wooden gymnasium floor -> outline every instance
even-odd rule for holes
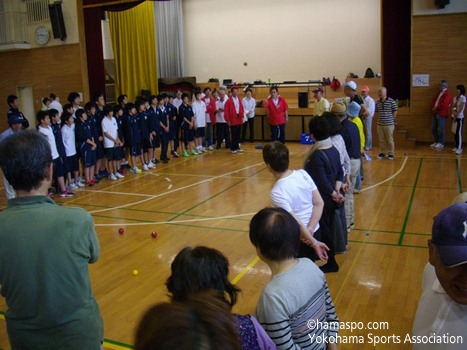
[[[56,201],[64,205],[82,207],[93,214],[101,246],[101,256],[98,262],[90,267],[93,289],[105,322],[105,347],[109,349],[131,349],[135,327],[143,311],[151,304],[168,299],[165,284],[172,260],[179,250],[185,246],[206,245],[220,250],[227,256],[231,264],[230,277],[243,291],[234,311],[240,313],[254,313],[256,303],[262,289],[270,277],[268,267],[258,259],[248,237],[248,224],[252,214],[269,204],[269,194],[273,181],[262,161],[261,151],[248,144],[244,154],[233,155],[224,150],[193,157],[174,160],[142,175],[128,175],[125,179],[115,182],[108,180],[88,190],[79,191],[76,198]],[[376,159],[377,149],[371,152],[374,161],[365,164],[365,179],[362,193],[356,196],[356,227],[349,235],[348,253],[338,256],[340,272],[326,275],[340,321],[352,322],[388,322],[389,329],[383,331],[377,330],[341,331],[340,335],[365,336],[365,345],[340,345],[341,349],[370,349],[375,347],[369,343],[368,334],[404,336],[410,332],[421,289],[422,271],[428,257],[427,240],[430,235],[433,217],[467,186],[467,156],[454,156],[448,147],[442,152],[435,151],[426,146],[419,146],[414,150],[397,150],[395,162]],[[300,168],[307,148],[298,144],[288,143],[291,150],[291,168]],[[9,349],[3,312],[0,316],[0,348]],[[382,349],[409,349],[410,345],[377,345]],[[5,206],[4,192],[1,188],[0,208]],[[0,301],[0,312],[7,310],[3,297]],[[125,234],[119,235],[117,230],[125,224]],[[155,230],[160,234],[155,240],[150,233]],[[139,270],[139,276],[131,275],[134,268]]]

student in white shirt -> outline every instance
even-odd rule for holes
[[[57,149],[56,144],[55,138],[51,126],[51,122],[50,117],[48,111],[39,111],[37,115],[37,120],[39,124],[38,131],[47,138],[51,149],[51,154],[53,162],[53,175],[56,182],[57,188],[60,192],[60,197],[71,197],[75,195],[66,189],[64,179],[64,169],[65,169],[62,158],[60,157]]]
[[[361,94],[366,110],[363,115],[363,122],[365,130],[365,145],[364,150],[368,151],[372,149],[372,122],[375,112],[375,102],[373,98],[369,94],[369,90],[368,86],[363,86]]]
[[[51,93],[49,96],[51,103],[50,101],[49,109],[55,109],[59,112],[59,116],[61,116],[63,112],[63,108],[58,99],[54,93]]]
[[[457,94],[454,98],[452,106],[453,106],[452,117],[452,122],[455,127],[455,147],[452,151],[459,155],[462,154],[462,135],[464,119],[464,111],[466,106],[466,102],[465,89],[464,85],[456,85]]]
[[[124,178],[124,176],[118,172],[117,161],[117,148],[124,145],[118,137],[118,125],[116,120],[113,116],[113,108],[110,106],[105,106],[104,109],[105,116],[102,121],[101,124],[103,136],[104,149],[108,162],[110,172],[109,176],[110,180],[116,180],[119,178]]]
[[[304,170],[289,170],[289,151],[287,147],[280,142],[276,141],[266,145],[263,149],[263,159],[268,169],[273,175],[276,181],[270,195],[272,206],[282,208],[290,213],[300,223],[302,241],[300,245],[299,257],[306,257],[316,261],[316,256],[320,259],[327,259],[327,255],[326,251],[330,249],[323,243],[314,238],[315,235],[320,237],[320,227],[319,222],[324,206],[324,202],[314,182],[308,173]]]
[[[70,170],[67,174],[67,178],[69,185],[73,188],[72,184],[73,184],[79,187],[83,187],[85,186],[79,179],[79,161],[76,149],[76,144],[74,126],[74,120],[71,114],[67,111],[62,113],[61,119],[62,123],[61,134],[66,153],[66,159],[68,166]],[[73,178],[71,177],[73,172]]]
[[[256,103],[255,99],[252,96],[252,91],[249,87],[246,91],[246,97],[242,98],[242,102],[244,109],[244,122],[242,128],[242,135],[241,142],[244,144],[246,135],[247,127],[249,127],[249,139],[250,143],[254,143],[254,122]]]
[[[432,239],[428,241],[429,249],[429,264],[426,265],[423,276],[423,291],[420,298],[414,322],[411,339],[426,339],[425,342],[412,343],[414,350],[466,350],[467,310],[467,202],[462,202],[454,204],[440,212],[435,218],[432,230]],[[454,343],[443,341],[446,336],[451,339],[455,339]]]
[[[192,105],[195,121],[195,134],[196,132],[195,140],[196,148],[198,153],[202,153],[206,152],[206,148],[202,144],[204,136],[205,138],[206,122],[206,105],[201,99],[201,91],[198,87],[194,92],[194,99]]]
[[[230,149],[230,135],[228,125],[224,117],[224,112],[225,104],[228,99],[226,95],[226,90],[222,86],[219,91],[219,99],[216,103],[216,116],[217,138],[217,149],[221,149],[222,142],[225,138],[225,147]]]
[[[182,91],[181,89],[177,89],[176,92],[176,97],[174,99],[172,104],[177,108],[177,112],[179,108],[183,103],[182,96]]]

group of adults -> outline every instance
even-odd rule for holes
[[[445,127],[450,116],[451,118],[451,131],[453,132],[455,144],[452,151],[457,154],[462,154],[462,135],[464,119],[464,112],[466,104],[465,87],[464,85],[456,85],[456,96],[453,98],[448,89],[448,82],[445,80],[441,80],[438,91],[433,98],[431,107],[433,115],[432,120],[432,131],[435,142],[429,146],[438,149],[443,149],[446,141]]]

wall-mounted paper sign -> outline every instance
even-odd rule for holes
[[[412,77],[412,86],[417,87],[429,86],[429,74],[413,74]]]

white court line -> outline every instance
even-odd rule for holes
[[[98,227],[107,226],[129,226],[150,225],[173,224],[181,223],[194,222],[207,221],[223,219],[235,218],[237,217],[252,216],[256,214],[257,213],[249,213],[245,214],[240,214],[236,215],[224,216],[208,218],[197,219],[181,220],[176,221],[154,222],[148,222],[130,223],[126,223],[104,224],[96,224],[93,226],[100,226]]]
[[[170,190],[173,186],[171,183],[168,187],[168,190]]]
[[[82,190],[82,192],[94,192],[108,194],[126,195],[131,196],[136,196],[151,197],[155,195],[143,194],[136,193],[120,192],[116,192],[101,190]]]
[[[401,166],[398,171],[386,179],[376,184],[374,184],[368,187],[361,189],[360,193],[361,192],[371,189],[380,185],[391,180],[401,173],[400,172],[404,169],[404,168],[408,159],[408,156],[406,156],[403,161]]]
[[[131,206],[140,204],[159,197],[189,188],[204,183],[209,182],[215,179],[227,176],[235,172],[244,170],[264,164],[263,162],[260,162],[250,166],[248,166],[238,170],[232,171],[228,173],[216,176],[210,179],[200,181],[196,183],[165,192],[157,195],[152,196],[140,201],[119,206],[103,209],[98,210],[90,211],[91,214],[96,213],[112,210],[124,208]]]

